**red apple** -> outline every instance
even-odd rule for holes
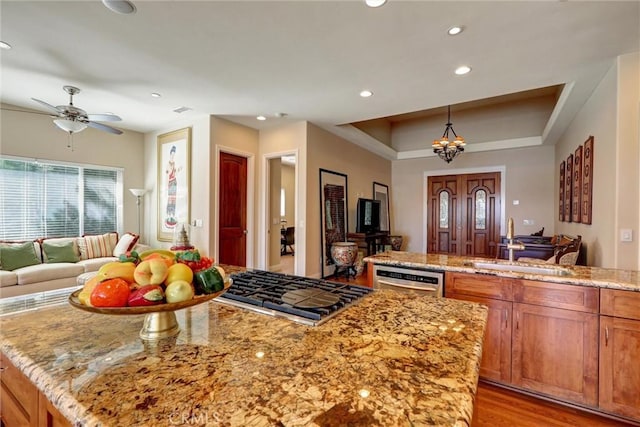
[[[166,263],[161,259],[151,259],[142,261],[137,265],[134,271],[134,278],[136,282],[141,285],[158,285],[163,283],[168,274],[168,268]]]

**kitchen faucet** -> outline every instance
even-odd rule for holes
[[[509,217],[508,221],[507,230],[507,238],[508,242],[507,247],[509,254],[509,261],[512,262],[514,261],[514,253],[513,255],[514,250],[524,250],[526,246],[517,240],[515,244],[513,239],[514,235],[514,225],[513,218]]]

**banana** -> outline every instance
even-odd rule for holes
[[[122,262],[116,261],[114,262],[110,262],[102,266],[98,271],[97,275],[100,279],[100,281],[108,279],[117,278],[121,278],[130,283],[135,282],[133,274],[136,266],[133,262]]]
[[[173,260],[175,260],[175,253],[169,250],[161,249],[152,249],[139,253],[139,256],[142,261],[143,260],[150,255],[156,253],[166,258]]]

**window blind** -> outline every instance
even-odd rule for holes
[[[118,230],[118,213],[117,187],[121,181],[120,177],[121,171],[110,169],[100,169],[90,167],[11,159],[0,159],[0,240],[28,240],[40,237],[70,237],[85,234],[99,234]]]

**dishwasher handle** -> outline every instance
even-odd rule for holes
[[[401,284],[394,282],[390,282],[382,280],[378,280],[377,283],[383,285],[394,287],[398,287],[408,289],[422,291],[431,291],[435,292],[437,291],[437,287],[425,286],[414,286],[405,284]]]

